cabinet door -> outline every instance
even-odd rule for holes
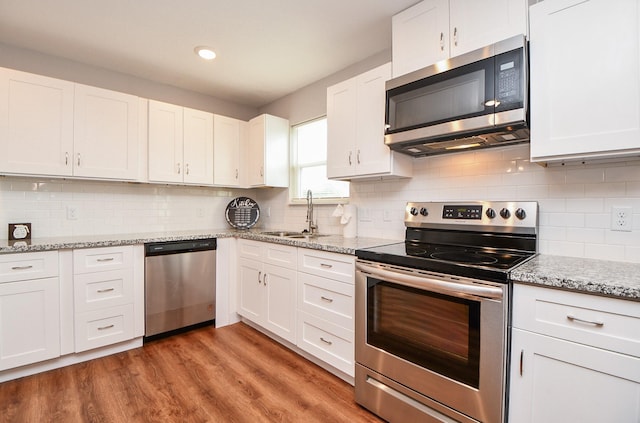
[[[206,112],[187,108],[183,108],[183,154],[184,170],[183,181],[187,183],[211,185],[213,181],[213,114]]]
[[[264,301],[265,295],[263,281],[264,272],[262,263],[257,261],[244,258],[238,258],[238,282],[239,284],[238,313],[244,317],[261,325],[264,317]]]
[[[433,64],[449,57],[449,0],[425,0],[397,14],[392,17],[392,49],[393,77],[397,77],[416,70]],[[467,3],[475,3],[471,1]]]
[[[356,173],[360,175],[387,173],[391,171],[390,150],[384,142],[385,108],[385,83],[391,76],[391,64],[388,63],[358,76],[356,80],[357,88],[356,126],[357,130],[356,149],[355,153]]]
[[[264,185],[272,187],[288,187],[289,183],[289,135],[290,129],[288,120],[286,119],[271,115],[264,115],[265,122],[264,143]]]
[[[527,34],[527,0],[450,0],[450,57],[456,56],[491,44],[519,34]]]
[[[214,184],[231,187],[235,187],[240,185],[240,170],[239,166],[240,162],[241,122],[240,120],[218,115],[214,115],[213,119],[214,137],[214,162],[213,166]]]
[[[183,182],[183,107],[151,100],[149,101],[148,132],[149,143],[148,152],[148,168],[150,181],[167,182]]]
[[[72,172],[73,140],[73,119],[74,83],[13,70],[0,68],[0,172],[7,173],[71,176]]]
[[[259,116],[249,121],[248,163],[247,176],[247,182],[249,186],[263,186],[265,183],[265,146],[264,142],[265,138],[265,123],[264,116]]]
[[[41,279],[7,283],[0,284],[0,371],[7,369],[53,358],[60,356],[60,339],[59,278],[46,278]]]
[[[263,287],[266,291],[265,298],[266,301],[265,328],[277,335],[293,343],[296,343],[296,296],[297,274],[296,270],[265,264],[264,268]]]
[[[138,100],[136,96],[88,86],[76,84],[75,89],[74,124],[74,150],[73,163],[75,176],[130,180],[137,179],[138,172]]]
[[[563,423],[567,422],[598,423],[604,422],[633,423],[640,421],[640,358],[616,353],[541,335],[526,331],[514,329],[512,343],[511,376],[509,414],[511,422],[526,423]]]
[[[531,134],[531,161],[617,157],[640,153],[640,55],[639,4],[634,0],[617,1],[595,0],[542,1],[530,8],[530,16]]]
[[[327,178],[341,178],[353,175],[355,164],[355,142],[357,134],[356,116],[357,98],[357,80],[353,78],[327,88]]]

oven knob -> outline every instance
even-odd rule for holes
[[[411,207],[410,212],[411,215],[416,216],[418,213],[418,209],[415,207]]]
[[[428,216],[428,210],[424,207],[423,206],[420,210],[420,214],[423,216]]]
[[[488,208],[485,213],[488,218],[492,219],[496,217],[496,213],[494,209],[490,208]]]
[[[508,219],[511,215],[510,211],[506,208],[502,208],[500,212],[500,216],[505,219]]]
[[[525,219],[526,215],[525,209],[519,208],[515,211],[515,215],[518,219],[522,220]]]

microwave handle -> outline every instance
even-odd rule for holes
[[[356,262],[356,269],[379,279],[422,290],[428,290],[439,293],[460,298],[478,297],[502,300],[504,291],[500,288],[483,285],[471,285],[447,281],[443,281],[432,278],[426,275],[416,276],[392,271],[358,262]]]

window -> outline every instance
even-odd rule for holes
[[[324,199],[328,202],[349,197],[349,182],[328,180],[326,175],[327,145],[327,119],[324,117],[293,126],[291,140],[291,179],[290,198],[292,202],[306,199],[307,189],[312,191],[314,200],[319,199]]]

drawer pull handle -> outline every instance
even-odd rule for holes
[[[114,327],[114,324],[111,324],[106,326],[100,327],[99,327],[96,329],[100,331],[110,329]]]
[[[327,340],[322,337],[320,337],[320,340],[324,343],[328,345],[332,345],[332,342]]]
[[[23,266],[14,266],[10,268],[13,270],[25,270],[33,268],[33,265],[25,265]]]
[[[329,264],[322,263],[321,262],[320,267],[325,268],[332,268],[333,266]]]
[[[114,291],[114,288],[104,288],[106,289],[100,289],[96,291],[99,293],[104,293]]]
[[[331,303],[333,302],[333,299],[323,296],[321,296],[321,299],[326,302]]]
[[[604,326],[604,322],[587,320],[576,317],[572,315],[567,315],[567,319],[573,322],[579,322],[593,325],[599,327],[600,327]]]
[[[261,284],[262,282],[261,280],[262,276],[262,272],[260,271],[259,270],[257,281],[258,279],[258,284]]]
[[[106,262],[113,261],[114,259],[113,257],[110,257],[106,258],[100,258],[95,261],[99,262]]]

